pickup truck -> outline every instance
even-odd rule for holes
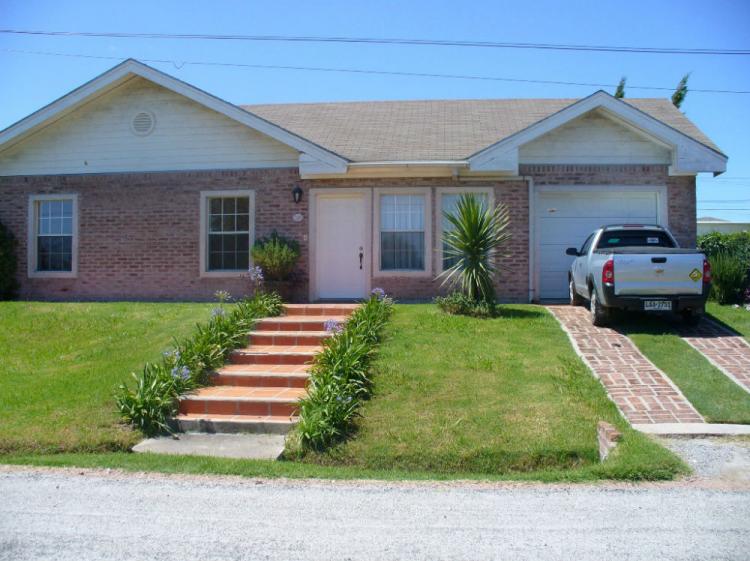
[[[594,231],[586,240],[580,249],[568,248],[565,254],[575,256],[568,274],[570,301],[571,305],[582,305],[586,299],[590,302],[591,320],[595,326],[604,326],[610,321],[613,309],[652,312],[668,312],[680,314],[686,322],[693,324],[699,322],[704,312],[711,281],[710,265],[704,254],[697,250],[681,249],[667,228],[654,225],[623,224],[605,226]]]

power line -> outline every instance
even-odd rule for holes
[[[750,49],[731,49],[621,46],[541,43],[505,42],[403,38],[348,37],[340,36],[296,36],[274,35],[231,35],[107,32],[56,31],[36,30],[0,29],[0,33],[26,35],[68,37],[125,38],[188,40],[252,41],[285,42],[331,43],[425,46],[486,48],[551,50],[570,51],[692,55],[716,55],[745,56],[750,55]]]
[[[144,62],[152,63],[171,64],[178,69],[186,65],[247,68],[278,70],[289,70],[360,74],[369,75],[384,75],[408,77],[456,79],[541,84],[604,88],[615,88],[616,84],[527,79],[477,75],[429,73],[367,69],[278,65],[272,65],[207,61],[178,61],[166,59],[138,59]],[[124,61],[123,57],[40,51],[33,51],[17,49],[0,49],[1,52],[50,56],[56,56],[91,59]],[[750,94],[750,91],[736,90],[696,89],[691,88],[689,92],[700,93],[743,94]],[[658,91],[674,91],[674,87],[639,86],[629,85],[629,89],[636,89]]]

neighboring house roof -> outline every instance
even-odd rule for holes
[[[697,222],[704,222],[709,223],[707,222],[716,223],[726,223],[730,222],[729,220],[717,218],[715,217],[705,216],[707,217],[699,217],[697,218]]]
[[[243,105],[242,108],[355,162],[400,161],[430,161],[463,160],[488,147],[579,101],[578,99],[495,99],[481,100],[386,101],[300,104]],[[625,99],[626,103],[720,153],[719,148],[667,99]]]

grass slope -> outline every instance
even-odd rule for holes
[[[156,359],[169,345],[172,337],[188,335],[196,322],[207,319],[210,304],[0,302],[0,447],[0,452],[35,452],[124,450],[138,440],[138,434],[120,426],[112,395],[116,386],[129,378],[129,373],[140,369],[145,361]]]
[[[644,355],[659,368],[664,371],[709,423],[750,423],[750,395],[723,373],[712,365],[705,357],[677,335],[673,326],[664,319],[646,316],[625,320],[618,327],[629,336]]]
[[[501,317],[487,320],[445,315],[431,305],[398,305],[375,364],[375,397],[364,405],[356,436],[325,453],[309,455],[305,461],[326,465],[353,466],[376,470],[390,469],[442,473],[465,473],[502,474],[557,470],[588,470],[588,477],[642,478],[670,476],[680,470],[681,463],[670,453],[625,424],[599,384],[576,357],[566,337],[554,319],[543,308],[529,305],[503,306]],[[604,464],[599,464],[595,429],[599,420],[609,420],[626,434],[619,454]]]
[[[722,322],[742,335],[750,341],[750,312],[742,307],[735,308],[732,306],[718,304],[710,301],[707,305],[707,312],[720,322]]]

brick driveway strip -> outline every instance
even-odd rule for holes
[[[609,396],[631,424],[668,423],[705,423],[704,419],[666,375],[648,360],[626,336],[612,329],[596,327],[591,324],[589,313],[585,308],[565,305],[555,305],[546,307],[558,320],[569,336],[577,352],[604,386]]]
[[[685,341],[702,354],[715,366],[733,380],[746,391],[750,392],[750,345],[745,339],[729,329],[713,321],[705,319],[696,327],[683,329],[680,334]]]

